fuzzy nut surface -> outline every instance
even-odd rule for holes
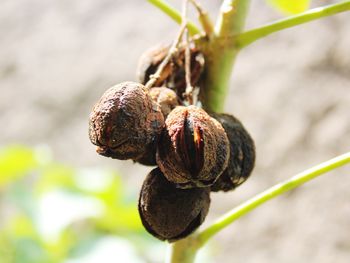
[[[254,142],[252,138],[243,125],[238,119],[233,116],[228,114],[210,113],[210,115],[216,119],[221,123],[225,130],[227,135],[230,142],[230,158],[226,169],[218,179],[211,187],[211,191],[229,191],[234,189],[246,181],[250,175],[254,167],[255,161],[255,146]]]
[[[179,189],[173,184],[166,180],[159,168],[156,168],[149,173],[143,184],[140,195],[138,208],[142,223],[148,232],[160,240],[167,240],[171,242],[184,238],[190,234],[202,224],[208,212],[210,203],[210,192],[209,188]]]
[[[165,127],[159,141],[156,159],[158,165],[168,180],[174,183],[181,188],[204,187],[211,186],[226,168],[229,160],[229,141],[225,131],[221,124],[213,118],[210,117],[204,110],[194,106],[178,106],[167,117]]]
[[[152,144],[156,143],[158,137],[164,125],[164,118],[160,110],[159,105],[152,100],[145,87],[141,84],[133,82],[124,82],[108,89],[94,107],[90,115],[89,128],[89,135],[91,142],[97,146],[97,152],[102,155],[118,159],[137,159],[145,155]]]

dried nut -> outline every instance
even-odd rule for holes
[[[161,76],[155,84],[155,86],[165,86],[177,91],[177,95],[182,99],[186,88],[185,73],[185,48],[181,46],[177,54],[165,68],[162,73]],[[159,65],[166,56],[169,50],[169,46],[159,45],[148,50],[141,56],[138,64],[137,75],[138,80],[143,84],[146,84],[151,75],[155,73]],[[192,86],[200,86],[200,82],[204,67],[205,61],[204,56],[197,48],[192,46],[191,49],[191,82]]]
[[[139,212],[143,225],[150,234],[161,240],[167,240],[171,242],[184,238],[190,234],[201,225],[207,215],[210,203],[209,188],[180,189],[176,188],[173,184],[166,180],[159,168],[156,168],[149,173],[144,182],[141,191],[139,201]]]
[[[177,106],[179,105],[178,100],[176,93],[172,90],[168,88],[164,87],[157,87],[150,89],[149,95],[150,93],[151,98],[159,104],[161,108],[161,110],[164,116],[165,119],[171,111]]]
[[[210,115],[216,119],[221,123],[225,130],[230,142],[230,157],[228,165],[226,169],[223,173],[218,179],[211,187],[211,191],[229,191],[234,189],[238,186],[245,182],[250,175],[254,167],[255,161],[255,146],[253,140],[240,121],[231,115],[225,114],[211,113]]]
[[[155,143],[164,125],[164,118],[160,110],[159,105],[152,100],[144,86],[142,84],[131,82],[123,82],[107,90],[93,109],[90,115],[89,130],[89,135],[91,142],[97,146],[97,152],[102,155],[118,159],[137,159],[146,154],[147,150]]]
[[[150,49],[145,51],[141,56],[138,63],[137,70],[137,78],[141,84],[146,84],[149,79],[151,75],[155,73],[159,65],[166,56],[169,50],[169,46],[167,45],[160,44]],[[172,72],[172,66],[169,64],[164,70],[161,77],[155,84],[155,86],[160,86],[164,81],[164,80],[168,78]]]
[[[229,142],[226,134],[223,128],[219,122],[212,118],[203,110],[197,107],[193,106],[186,107],[182,106],[178,106],[169,114],[166,120],[166,128],[164,129],[159,141],[156,159],[158,165],[168,180],[176,184],[181,188],[204,187],[212,185],[221,173],[226,169],[229,157]]]

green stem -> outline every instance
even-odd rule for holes
[[[203,52],[205,53],[207,70],[204,82],[204,86],[201,91],[201,100],[205,108],[211,111],[219,112],[223,110],[225,99],[227,95],[231,75],[238,49],[236,49],[231,40],[223,41],[223,37],[227,36],[239,34],[244,28],[246,18],[250,1],[248,0],[225,0],[221,7],[219,16],[215,26],[214,36],[210,40],[203,48]]]
[[[209,38],[202,39],[197,43],[201,46],[206,58],[206,72],[204,82],[204,87],[202,87],[200,97],[204,107],[212,111],[221,111],[229,88],[229,83],[237,51],[230,41],[223,42],[221,37],[227,35],[234,35],[239,33],[243,30],[250,0],[226,0],[222,3],[220,14],[215,27],[214,34]],[[200,239],[189,237],[173,244],[171,248],[170,259],[169,263],[192,263],[201,244]]]
[[[222,4],[220,9],[220,13],[215,27],[215,31],[217,36],[223,36],[234,35],[240,33],[244,28],[246,18],[248,10],[250,4],[250,0],[224,0]]]
[[[160,9],[161,10],[179,24],[181,24],[182,19],[181,14],[180,12],[170,5],[163,0],[146,0],[149,2]],[[191,35],[199,34],[201,32],[200,31],[196,25],[192,22],[189,21],[187,26],[190,34]]]
[[[194,261],[199,248],[199,244],[197,239],[194,239],[190,237],[181,240],[171,244],[169,244],[168,249],[167,257],[165,262],[168,263],[193,263]]]
[[[292,27],[315,20],[320,18],[330,16],[342,12],[350,10],[350,0],[326,6],[315,8],[300,14],[293,16],[288,17],[284,19],[268,24],[255,29],[250,30],[239,35],[235,39],[237,45],[240,48],[244,47],[252,43],[257,40],[266,36],[270,34],[284,29]]]
[[[258,195],[240,205],[224,215],[211,225],[194,236],[191,237],[199,240],[201,246],[205,244],[210,238],[226,227],[239,218],[243,216],[253,210],[257,207],[270,200],[305,183],[321,175],[333,170],[346,164],[350,162],[350,152],[349,152],[335,158],[320,164],[314,167],[294,176],[288,180],[284,182],[278,184],[270,188]]]
[[[228,90],[229,83],[236,55],[239,50],[257,40],[275,32],[291,27],[324,17],[350,10],[350,1],[346,1],[339,3],[312,9],[303,13],[280,20],[264,26],[241,33],[249,5],[250,0],[225,0],[222,5],[220,14],[216,24],[214,37],[207,42],[202,41],[202,47],[207,59],[207,74],[204,82],[205,84],[201,93],[201,99],[206,109],[219,112],[223,110],[224,103]],[[147,0],[159,8],[178,23],[181,23],[181,14],[163,0]],[[189,22],[189,28],[191,35],[201,32],[193,23]]]

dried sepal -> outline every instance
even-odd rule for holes
[[[225,130],[227,135],[230,142],[230,158],[226,169],[218,179],[211,187],[211,191],[229,191],[234,189],[240,185],[247,180],[251,173],[254,167],[255,161],[255,146],[254,142],[252,138],[239,120],[233,116],[228,114],[210,113],[210,115],[216,119],[221,123]]]
[[[112,87],[105,92],[99,101],[94,107],[90,115],[89,130],[89,135],[91,142],[97,146],[97,152],[101,155],[118,159],[137,159],[144,155],[147,151],[156,141],[164,125],[164,118],[157,103],[152,100],[144,86],[141,84],[133,82],[124,82]]]
[[[173,184],[166,180],[159,168],[156,168],[149,173],[144,182],[140,194],[138,208],[142,223],[148,232],[160,240],[167,240],[171,242],[184,238],[190,234],[201,225],[207,215],[210,203],[209,188],[179,189]]]
[[[156,159],[158,165],[168,180],[174,183],[181,188],[204,187],[211,186],[227,166],[229,155],[229,141],[223,128],[219,122],[212,118],[203,110],[197,107],[193,106],[186,107],[182,106],[178,106],[167,117],[165,127],[159,141]]]

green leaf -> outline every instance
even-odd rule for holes
[[[65,166],[66,165],[59,164],[52,162],[41,169],[41,172],[35,187],[35,193],[42,194],[51,190],[59,188],[64,188],[72,190],[76,190],[76,186],[74,181],[74,177],[75,171],[73,168]]]
[[[120,176],[114,172],[106,169],[96,168],[81,169],[68,166],[55,162],[52,158],[48,148],[42,147],[31,149],[26,146],[16,146],[0,147],[0,189],[2,200],[10,209],[11,213],[1,220],[0,229],[0,263],[55,263],[64,262],[73,255],[71,251],[90,236],[99,236],[103,237],[107,234],[114,234],[131,240],[130,236],[144,240],[144,232],[137,210],[137,193],[127,190]],[[75,212],[80,209],[71,208],[73,202],[77,203],[77,199],[67,200],[67,196],[74,196],[82,201],[84,206],[93,199],[100,205],[96,208],[88,208],[87,211],[96,214],[84,216],[79,211],[79,218],[70,219],[59,230],[57,238],[52,238],[42,229],[54,230],[55,222],[61,218],[56,216],[53,220],[43,220],[43,210],[50,215],[55,214],[47,208],[55,209],[66,218],[69,212]],[[65,192],[65,196],[60,195],[56,198],[46,199],[54,192]],[[45,197],[47,205],[43,208]],[[0,214],[4,211],[0,207]],[[63,204],[63,208],[58,205]]]
[[[11,235],[13,237],[17,238],[26,237],[34,239],[39,237],[38,236],[36,230],[34,227],[33,223],[30,219],[30,218],[22,214],[19,214],[10,221],[8,227],[7,225],[7,230]]]
[[[309,8],[311,0],[267,0],[267,3],[274,8],[286,15],[297,14],[303,12]]]
[[[22,177],[34,169],[39,165],[36,158],[34,151],[22,146],[10,146],[5,148],[0,149],[0,188],[8,183],[12,182]]]
[[[123,185],[120,177],[114,175],[114,179],[107,188],[103,191],[99,193],[95,193],[94,196],[100,200],[104,204],[105,208],[104,214],[96,220],[96,224],[101,228],[118,234],[122,234],[128,232],[137,232],[143,230],[142,225],[139,216],[137,208],[137,196],[131,196],[129,200],[123,191],[124,186]]]
[[[31,263],[52,263],[54,262],[50,259],[50,255],[40,246],[40,243],[35,240],[28,238],[19,238],[21,239],[17,239],[13,240],[13,244],[15,249],[14,259],[13,263],[24,263],[22,262]]]
[[[2,263],[12,263],[14,262],[14,258],[15,250],[9,238],[5,233],[1,232],[0,233],[0,258]]]

